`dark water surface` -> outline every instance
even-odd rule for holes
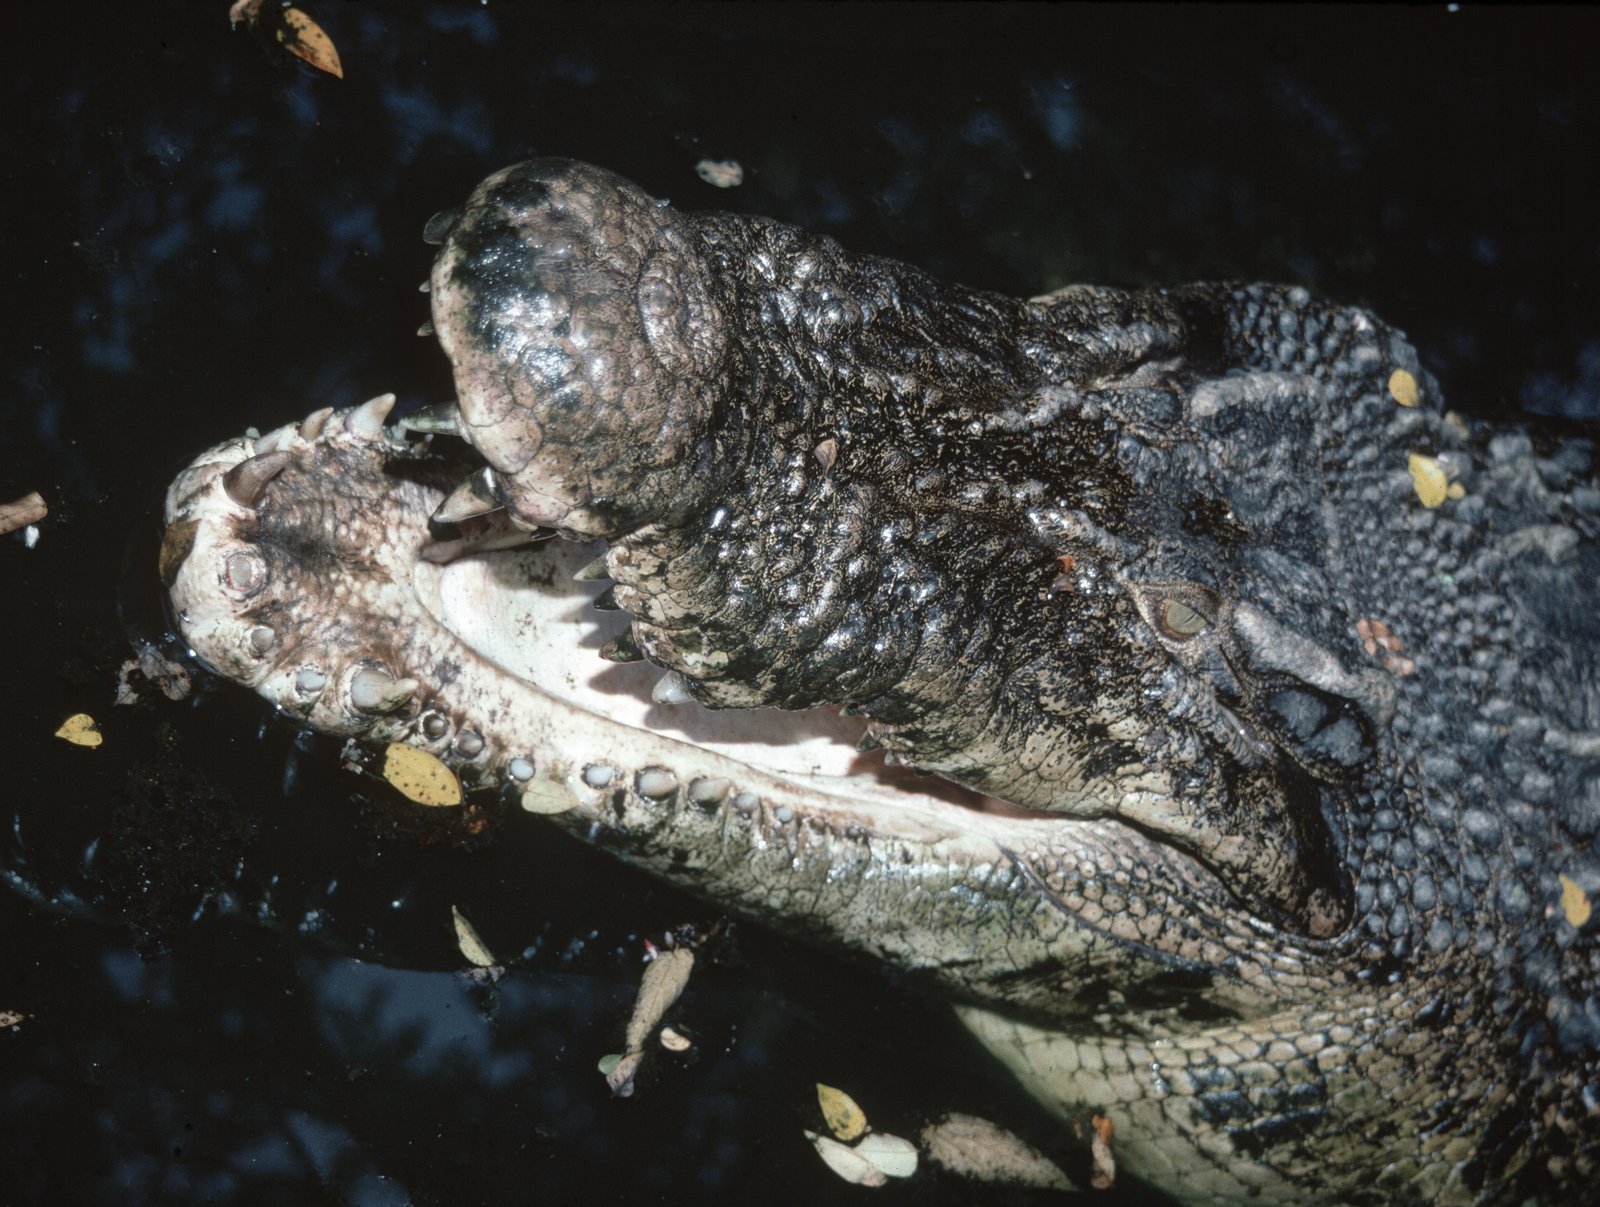
[[[701,1039],[694,1063],[664,1064],[635,1100],[611,1101],[593,1064],[617,1045],[639,972],[640,937],[714,914],[521,817],[476,853],[400,821],[388,790],[340,771],[337,745],[299,735],[253,698],[198,675],[191,699],[112,706],[118,666],[143,641],[172,650],[156,585],[157,516],[163,486],[199,450],[226,437],[394,389],[407,407],[451,396],[443,357],[412,333],[425,317],[423,222],[493,169],[531,154],[566,154],[608,165],[680,205],[769,214],[979,286],[1031,295],[1076,279],[1126,285],[1217,277],[1280,280],[1371,307],[1410,333],[1456,408],[1475,414],[1591,420],[1600,412],[1600,105],[1591,65],[1600,22],[1586,11],[953,8],[827,9],[315,4],[347,71],[342,82],[278,65],[226,22],[226,3],[65,7],[10,38],[4,126],[6,334],[0,350],[0,502],[37,488],[52,508],[35,546],[0,536],[0,616],[11,662],[0,862],[0,1007],[28,1017],[0,1034],[0,1203],[190,1203],[863,1202],[822,1167],[801,1139],[816,1079],[846,1086],[891,1133],[951,1106],[995,1115],[1044,1140],[1051,1130],[942,1013],[881,979],[745,927],[732,965],[699,973],[676,1013]],[[516,967],[492,990],[461,979],[450,920],[454,903]],[[886,1203],[1034,1202],[926,1177],[875,1193]],[[99,718],[106,744],[89,752],[50,737],[64,716],[83,709]],[[719,192],[693,174],[699,158],[738,158],[747,183]],[[1147,1201],[1130,1185],[1099,1202]]]

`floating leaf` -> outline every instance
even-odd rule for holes
[[[1413,453],[1409,456],[1408,467],[1416,494],[1424,507],[1430,509],[1439,507],[1447,498],[1449,485],[1445,471],[1435,458]]]
[[[457,907],[452,906],[452,915],[460,952],[469,962],[481,968],[495,967],[498,962],[494,957],[468,920],[463,916]]]
[[[729,188],[739,186],[744,180],[744,168],[737,160],[719,160],[703,159],[695,165],[696,174],[705,182],[719,188]]]
[[[33,524],[47,516],[48,508],[39,492],[31,492],[26,495],[9,503],[0,504],[0,535]]]
[[[1420,390],[1415,376],[1405,369],[1395,369],[1390,375],[1387,385],[1388,391],[1396,403],[1404,407],[1416,407],[1420,400]]]
[[[435,807],[459,806],[463,800],[462,788],[455,774],[432,754],[401,743],[392,743],[386,749],[382,775],[400,792],[417,803]]]
[[[73,744],[90,748],[97,748],[102,744],[103,738],[94,719],[86,713],[78,713],[67,718],[57,730],[54,735]]]
[[[1093,1133],[1091,1140],[1091,1187],[1097,1190],[1111,1189],[1115,1182],[1115,1164],[1110,1145],[1114,1128],[1110,1119],[1096,1114],[1092,1119]]]
[[[905,1178],[913,1175],[917,1167],[919,1154],[915,1145],[909,1141],[897,1136],[881,1133],[870,1133],[862,1138],[854,1147],[855,1152],[866,1159],[876,1168],[889,1177]]]
[[[1073,1192],[1080,1189],[1057,1165],[1011,1132],[987,1120],[967,1114],[953,1113],[924,1128],[920,1138],[933,1163],[957,1175],[976,1181]]]
[[[819,1105],[830,1131],[841,1141],[850,1142],[861,1136],[867,1130],[867,1122],[864,1112],[849,1095],[839,1089],[817,1082],[816,1088]]]
[[[887,1180],[887,1175],[854,1149],[830,1137],[808,1131],[804,1133],[823,1160],[838,1176],[853,1184],[868,1186],[883,1186]]]
[[[1588,922],[1592,913],[1592,903],[1586,893],[1574,880],[1563,874],[1558,877],[1561,887],[1561,905],[1567,921],[1575,928],[1580,928]]]
[[[661,953],[645,967],[634,1009],[626,1030],[625,1047],[630,1054],[642,1050],[646,1040],[665,1013],[676,1001],[686,985],[694,964],[694,953],[686,948],[675,948]]]
[[[293,7],[285,7],[281,14],[282,25],[276,31],[277,39],[286,51],[300,58],[314,67],[338,78],[343,78],[341,61],[333,42],[317,23],[301,10]]]
[[[680,1053],[689,1050],[692,1045],[692,1040],[672,1027],[668,1026],[662,1028],[659,1034],[659,1041],[666,1050],[676,1053]]]

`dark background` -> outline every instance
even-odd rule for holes
[[[0,536],[0,625],[9,661],[0,867],[0,1008],[29,1016],[0,1034],[0,1203],[834,1202],[871,1193],[894,1202],[1033,1201],[927,1177],[872,1193],[843,1187],[802,1142],[816,1079],[852,1090],[880,1130],[905,1133],[946,1107],[993,1114],[1046,1143],[1054,1132],[937,1009],[882,979],[745,927],[725,965],[700,971],[674,1015],[700,1038],[693,1062],[661,1062],[636,1099],[612,1102],[593,1064],[617,1046],[639,971],[640,937],[715,914],[517,816],[474,852],[339,767],[338,745],[298,735],[253,698],[198,676],[191,699],[112,707],[118,665],[145,641],[172,652],[154,569],[164,484],[199,450],[226,437],[394,389],[408,407],[451,396],[443,358],[413,331],[425,316],[423,222],[493,169],[530,154],[568,154],[612,167],[679,205],[764,213],[986,288],[1032,295],[1074,280],[1127,285],[1221,277],[1279,280],[1370,307],[1410,333],[1457,410],[1560,432],[1600,415],[1600,96],[1590,81],[1600,22],[1587,10],[917,7],[358,5],[306,0],[342,54],[342,82],[284,62],[228,26],[225,4],[109,3],[8,17],[0,270],[9,287],[0,355],[0,502],[37,488],[52,508],[35,549]],[[449,915],[456,903],[515,968],[492,990],[461,979]],[[80,709],[99,718],[106,744],[90,752],[50,736]],[[747,183],[720,192],[692,172],[701,157],[739,159]],[[1101,1202],[1144,1200],[1128,1185]]]

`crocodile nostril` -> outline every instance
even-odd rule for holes
[[[267,568],[260,556],[250,551],[238,551],[228,556],[224,565],[224,574],[227,585],[235,592],[247,596],[257,593],[267,582]]]

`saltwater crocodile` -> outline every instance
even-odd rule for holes
[[[1213,285],[1131,291],[1076,286],[1031,302],[972,291],[763,218],[677,211],[609,172],[566,160],[509,167],[430,224],[432,323],[453,367],[460,401],[387,426],[391,397],[222,444],[201,455],[168,492],[162,568],[185,640],[206,663],[322,731],[428,749],[474,786],[515,792],[525,807],[735,911],[883,963],[950,999],[976,1033],[1050,1109],[1111,1118],[1119,1163],[1187,1201],[1501,1203],[1590,1184],[1600,1155],[1600,979],[1590,901],[1600,890],[1599,497],[1586,444],[1538,457],[1526,435],[1480,433],[1447,413],[1408,341],[1364,310],[1315,301],[1301,288]]]

